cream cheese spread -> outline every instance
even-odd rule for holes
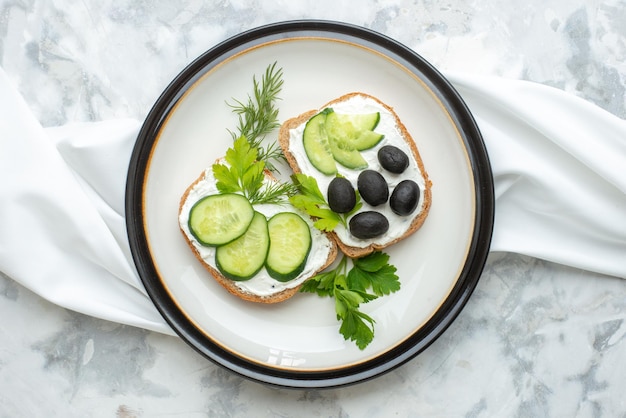
[[[232,281],[241,290],[248,293],[263,297],[271,296],[284,290],[298,286],[311,276],[325,264],[333,247],[329,238],[323,233],[315,228],[309,216],[300,212],[288,204],[282,205],[268,204],[254,205],[254,209],[263,214],[268,218],[279,212],[294,212],[299,214],[310,226],[312,241],[312,246],[304,270],[294,279],[287,282],[281,282],[272,278],[264,268],[251,279],[244,281]],[[188,221],[191,208],[197,201],[206,196],[218,193],[213,175],[212,168],[207,168],[204,173],[203,178],[193,186],[182,206],[179,216],[179,223],[182,230],[190,241],[199,252],[202,259],[211,267],[216,268],[215,255],[215,248],[204,246],[198,242],[189,230]]]
[[[374,131],[378,133],[384,134],[384,138],[372,149],[361,151],[361,154],[368,164],[368,169],[384,172],[377,158],[377,151],[384,145],[393,145],[399,148],[409,156],[409,166],[402,174],[383,172],[391,191],[401,180],[410,179],[416,182],[420,188],[420,198],[416,209],[410,216],[400,216],[393,213],[388,204],[373,207],[363,201],[363,206],[360,211],[374,210],[384,215],[389,220],[389,229],[384,235],[370,239],[358,239],[351,235],[348,229],[339,224],[336,228],[335,232],[340,240],[349,246],[363,248],[373,243],[386,244],[402,236],[407,230],[415,217],[419,215],[424,204],[424,197],[425,181],[409,146],[403,138],[395,119],[394,115],[376,101],[367,97],[356,95],[340,103],[332,105],[334,112],[348,114],[361,114],[375,112],[380,112],[380,120]],[[317,180],[320,191],[326,196],[329,184],[336,175],[325,175],[320,172],[312,165],[307,156],[303,144],[303,134],[306,122],[290,130],[289,149],[303,173],[314,176]],[[338,172],[355,186],[360,172],[355,170],[349,169],[337,164]]]

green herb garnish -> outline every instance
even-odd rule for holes
[[[230,132],[234,140],[244,135],[252,148],[258,149],[257,159],[265,162],[266,168],[272,171],[276,170],[272,160],[284,160],[284,155],[278,145],[274,142],[263,147],[263,137],[279,126],[278,117],[279,109],[274,105],[283,86],[282,69],[276,67],[276,62],[267,67],[260,83],[253,76],[253,95],[248,97],[246,102],[234,99],[234,103],[228,104],[238,116],[238,123],[237,130]]]
[[[347,221],[348,217],[359,210],[363,205],[357,192],[357,201],[355,206],[349,213],[341,214],[332,211],[329,207],[326,199],[320,190],[316,178],[300,173],[292,175],[292,180],[299,192],[289,198],[290,203],[295,207],[305,212],[310,216],[316,219],[314,225],[317,229],[327,232],[334,230],[337,225],[341,223],[345,227],[347,227]]]
[[[253,75],[253,96],[249,96],[246,103],[235,99],[235,104],[230,105],[238,116],[238,126],[236,132],[230,131],[233,138],[233,145],[226,152],[225,163],[215,163],[212,167],[217,189],[221,193],[241,193],[253,204],[280,204],[285,203],[286,199],[298,190],[294,184],[275,181],[265,182],[266,170],[274,171],[272,160],[285,159],[282,151],[275,141],[264,148],[262,144],[266,135],[279,126],[278,119],[278,110],[275,106],[275,102],[282,87],[282,70],[274,63],[268,66],[260,82]]]
[[[334,297],[337,319],[341,321],[340,332],[346,340],[354,341],[361,350],[367,347],[374,337],[374,319],[359,309],[360,305],[398,290],[400,285],[395,266],[388,264],[389,256],[381,252],[375,252],[365,257],[353,259],[351,270],[346,269],[348,257],[344,255],[336,268],[318,274],[304,283],[300,291],[318,294],[320,296]],[[342,215],[331,210],[314,177],[299,173],[293,175],[292,179],[299,192],[289,198],[290,203],[315,219],[314,226],[323,231],[332,231],[340,224],[347,228],[347,218],[359,210],[363,205],[357,192],[357,203],[351,212]]]
[[[401,288],[395,266],[388,264],[389,256],[382,252],[375,252],[370,255],[352,260],[352,268],[348,271],[347,266],[348,257],[343,256],[336,268],[319,274],[305,282],[301,288],[301,292],[315,293],[321,296],[335,297],[336,318],[342,322],[339,331],[346,340],[354,341],[361,350],[365,349],[373,339],[375,320],[365,313],[359,310],[360,305],[382,296],[395,292]]]
[[[258,149],[251,146],[246,137],[242,136],[235,140],[232,147],[228,149],[224,159],[227,164],[217,163],[212,165],[213,174],[216,180],[216,186],[220,193],[242,193],[253,204],[261,204],[265,203],[276,204],[283,203],[287,197],[293,195],[297,190],[294,184],[278,182],[264,182],[265,174],[265,161],[258,159]]]

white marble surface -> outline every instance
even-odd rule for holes
[[[330,390],[281,390],[250,382],[214,366],[176,338],[90,318],[54,306],[0,274],[0,417],[143,417],[166,416],[280,417],[301,416],[363,417],[461,416],[474,417],[626,417],[626,403],[623,394],[626,371],[626,282],[512,254],[492,254],[472,299],[446,333],[416,359],[390,373],[360,385]],[[626,117],[626,4],[623,0],[431,1],[204,1],[135,1],[1,0],[0,5],[0,63],[44,127],[123,117],[142,119],[165,86],[189,62],[216,43],[243,30],[274,21],[303,18],[337,19],[375,29],[410,46],[440,69],[532,80],[561,88],[590,101],[621,117]]]

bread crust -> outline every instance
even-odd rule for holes
[[[419,213],[413,220],[407,229],[402,235],[390,242],[383,244],[373,243],[366,247],[357,247],[346,244],[333,231],[331,235],[343,253],[352,258],[359,258],[392,245],[406,238],[416,232],[423,224],[426,219],[432,203],[432,185],[414,140],[392,107],[384,103],[376,97],[360,92],[352,92],[335,99],[314,110],[310,110],[287,120],[282,124],[279,131],[278,142],[291,169],[296,173],[302,172],[295,157],[290,149],[290,130],[299,126],[324,109],[345,101],[356,96],[372,99],[392,114],[403,139],[408,145],[415,161],[424,179],[424,189],[420,191],[423,195],[423,205]],[[313,176],[316,173],[304,173]]]
[[[305,280],[299,285],[292,288],[289,288],[268,296],[261,296],[242,290],[237,286],[235,281],[229,279],[222,275],[218,269],[205,262],[198,249],[189,238],[179,223],[179,228],[187,244],[192,251],[195,257],[209,272],[214,279],[218,283],[231,294],[242,299],[247,301],[268,304],[278,303],[286,300],[294,296],[299,290]],[[180,200],[178,213],[181,214],[184,205],[190,193],[197,184],[206,180],[204,171],[194,182],[190,184],[183,194]],[[334,261],[337,255],[338,251],[335,240],[331,239],[331,249],[329,255],[324,264],[319,267],[311,277],[327,267]],[[265,172],[267,178],[275,180],[269,171]]]

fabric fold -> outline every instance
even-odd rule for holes
[[[55,147],[54,143],[34,117],[21,97],[15,90],[4,72],[0,71],[0,112],[2,119],[0,126],[0,139],[2,146],[0,157],[0,169],[3,180],[0,184],[0,269],[11,278],[53,303],[84,314],[165,333],[172,333],[151,302],[140,289],[138,277],[131,260],[119,244],[122,234],[119,230],[114,234],[81,186],[75,175]],[[95,171],[95,176],[107,176],[106,172]],[[126,141],[135,142],[132,135],[126,137]],[[128,156],[118,156],[123,160],[128,161]],[[126,167],[117,167],[123,171],[125,177]]]
[[[468,105],[476,119],[484,138],[493,168],[496,194],[496,218],[491,250],[520,253],[553,262],[626,279],[626,265],[623,261],[626,250],[626,179],[624,167],[626,163],[626,122],[592,104],[557,89],[530,82],[495,78],[448,74],[449,78]]]

